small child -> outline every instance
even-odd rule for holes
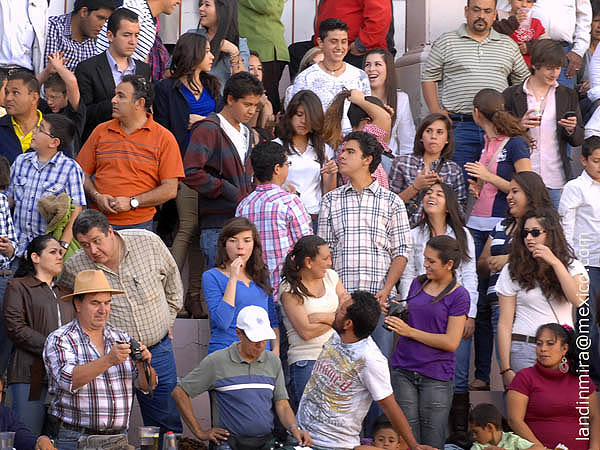
[[[498,11],[498,19],[494,22],[493,27],[497,32],[508,35],[517,43],[525,61],[528,67],[530,66],[530,56],[531,47],[536,40],[540,38],[549,38],[541,22],[535,18],[531,18],[531,9],[536,0],[511,0],[511,10],[508,14],[502,11]]]
[[[503,418],[500,412],[494,405],[487,403],[482,403],[474,407],[469,414],[469,424],[476,442],[472,445],[471,450],[481,450],[485,448],[489,450],[496,450],[500,449],[509,450],[522,450],[526,449],[535,450],[544,450],[543,446],[539,444],[535,444],[511,432],[502,432],[502,422]]]
[[[378,418],[374,428],[374,435],[372,445],[360,445],[353,450],[373,450],[382,448],[386,450],[408,450],[408,446],[401,436],[396,431],[387,419],[387,417],[383,416],[384,421]]]

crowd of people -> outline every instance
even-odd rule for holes
[[[433,41],[419,81],[429,113],[415,126],[408,95],[397,88],[392,0],[320,0],[312,40],[287,46],[281,21],[284,0],[199,0],[199,25],[181,35],[173,47],[161,42],[159,14],[170,14],[182,0],[76,0],[72,12],[49,18],[47,0],[0,1],[0,381],[8,406],[0,406],[0,431],[15,431],[15,449],[66,450],[113,447],[128,433],[134,396],[145,424],[166,432],[182,433],[184,422],[194,436],[217,450],[255,450],[295,444],[320,450],[547,449],[600,450],[600,202],[600,51],[600,5],[593,0],[465,0],[465,23]],[[209,320],[208,355],[190,373],[178,378],[172,341],[176,317]],[[472,402],[470,391],[489,391],[494,353],[504,385],[505,421],[497,405]],[[192,397],[209,392],[211,424],[203,427],[192,406]],[[287,65],[293,80],[288,87],[280,84]],[[583,171],[571,164],[578,146]]]

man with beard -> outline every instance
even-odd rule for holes
[[[477,161],[484,146],[483,130],[474,123],[472,115],[474,95],[484,88],[492,88],[502,93],[508,86],[508,80],[513,84],[521,83],[530,74],[517,45],[510,37],[500,34],[491,28],[496,16],[496,0],[467,0],[465,11],[466,23],[460,26],[458,30],[445,33],[434,42],[421,79],[424,98],[431,113],[442,113],[452,118],[455,143],[455,151],[452,159],[462,168],[466,162]],[[469,179],[465,172],[465,180]]]
[[[360,444],[359,437],[363,420],[373,400],[377,401],[398,434],[402,436],[411,450],[431,450],[429,446],[419,445],[415,439],[405,416],[395,399],[392,388],[387,360],[370,336],[377,325],[381,309],[375,296],[365,291],[355,291],[350,298],[338,307],[332,327],[336,332],[325,345],[315,365],[299,405],[297,417],[300,428],[307,431],[313,439],[314,448],[332,449],[353,448]],[[321,313],[313,313],[314,318]]]

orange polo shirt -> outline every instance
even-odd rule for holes
[[[82,148],[76,159],[87,175],[94,176],[94,183],[99,192],[103,194],[132,197],[149,191],[159,186],[162,180],[173,178],[184,178],[184,171],[181,156],[177,142],[171,132],[153,120],[152,116],[148,114],[148,120],[142,127],[128,135],[121,128],[118,119],[113,119],[96,127]],[[135,210],[107,215],[109,222],[115,225],[134,225],[152,220],[156,211],[155,207],[140,207]]]

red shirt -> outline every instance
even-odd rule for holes
[[[531,18],[531,24],[529,29],[525,29],[521,27],[517,28],[510,36],[517,44],[534,40],[538,38],[545,33],[545,29],[540,21],[536,18]],[[530,54],[524,54],[523,57],[528,67],[530,66]]]
[[[389,30],[392,19],[392,9],[391,0],[321,0],[315,22],[314,44],[317,45],[318,29],[320,23],[324,20],[330,18],[338,18],[347,24],[349,31],[349,43],[353,43],[357,37],[367,50],[377,48],[387,48],[387,34]]]

